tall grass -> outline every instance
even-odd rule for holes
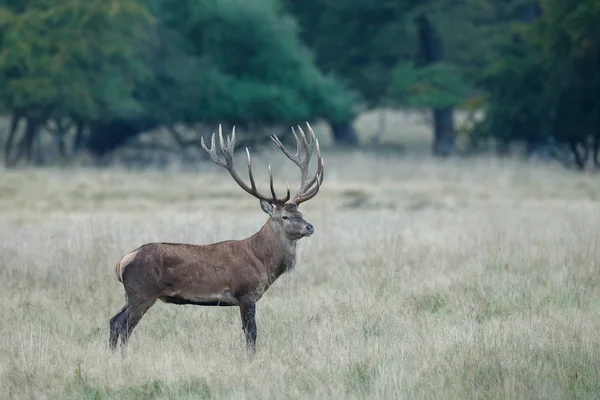
[[[254,358],[246,355],[238,309],[157,304],[150,309],[132,335],[127,358],[108,350],[108,319],[124,305],[123,290],[114,273],[114,264],[125,254],[146,241],[176,241],[203,243],[247,236],[258,230],[266,218],[256,201],[239,190],[223,170],[208,168],[200,173],[173,171],[136,173],[123,170],[37,170],[3,171],[0,180],[0,362],[0,398],[196,398],[437,398],[598,398],[600,394],[600,190],[596,177],[508,161],[480,160],[436,162],[426,158],[385,158],[358,154],[326,154],[326,180],[319,196],[301,206],[306,218],[316,226],[315,235],[300,242],[297,269],[281,277],[257,304],[258,349]],[[280,158],[270,156],[281,188],[285,179],[295,184],[299,174]],[[265,158],[256,156],[258,182],[265,185]]]

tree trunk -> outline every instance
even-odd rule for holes
[[[573,154],[575,163],[578,170],[583,171],[586,163],[585,154],[581,154],[578,147],[578,143],[574,140],[572,140],[569,142],[572,153]]]
[[[25,134],[21,142],[21,147],[25,156],[26,162],[31,163],[34,159],[34,147],[36,138],[39,132],[40,126],[40,120],[36,118],[27,118],[25,130]]]
[[[4,163],[7,168],[15,165],[18,160],[11,160],[13,147],[18,129],[21,119],[21,115],[18,113],[14,113],[11,118],[11,121],[9,131],[9,135],[5,144],[4,153]]]
[[[59,139],[59,144],[58,142],[59,148],[59,153],[61,157],[65,158],[67,155],[67,149],[65,137],[64,135],[61,135]]]
[[[425,66],[444,61],[445,58],[443,44],[438,33],[427,16],[421,13],[416,19],[418,30],[420,46],[420,59],[418,64]],[[453,111],[453,107],[443,107],[432,109],[434,120],[434,142],[432,148],[434,156],[447,156],[453,153],[455,145]]]
[[[57,132],[56,130],[57,149],[58,147],[60,157],[64,159],[67,157],[67,150],[66,137],[69,131],[73,125],[73,122],[67,119],[60,119],[56,121]]]
[[[600,168],[600,134],[596,133],[593,138],[593,150],[592,148],[593,156],[594,166],[596,169]]]
[[[335,143],[340,145],[347,146],[358,146],[358,138],[355,130],[351,122],[343,122],[341,123],[330,123],[330,125]]]
[[[452,107],[433,109],[434,119],[434,140],[432,150],[434,155],[443,157],[451,155],[454,151],[454,126],[453,111]]]
[[[73,146],[73,154],[78,153],[84,148],[85,134],[84,135],[86,126],[83,122],[79,121],[76,121],[75,126],[76,131]]]

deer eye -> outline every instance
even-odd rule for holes
[[[289,217],[287,216],[283,216],[282,219],[285,220],[289,220]]]

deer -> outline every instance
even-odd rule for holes
[[[301,183],[298,191],[290,201],[290,186],[287,182],[287,194],[279,199],[274,189],[272,169],[269,163],[270,196],[258,191],[253,175],[250,151],[246,148],[249,185],[237,174],[234,164],[235,126],[224,141],[221,125],[219,125],[219,142],[223,158],[216,154],[215,133],[212,134],[210,150],[201,136],[201,146],[213,162],[227,170],[235,182],[246,192],[260,201],[261,208],[269,217],[258,232],[242,240],[227,240],[203,245],[163,242],[146,243],[124,256],[116,265],[116,278],[123,285],[125,293],[125,305],[109,321],[110,333],[109,346],[112,351],[116,350],[119,337],[121,338],[121,350],[125,352],[131,334],[149,308],[158,300],[168,304],[208,306],[238,306],[247,348],[253,354],[256,350],[257,331],[256,318],[256,304],[272,284],[284,273],[294,268],[296,261],[296,244],[301,239],[313,235],[315,231],[313,225],[305,220],[298,207],[318,194],[324,178],[324,163],[314,131],[307,121],[308,135],[298,125],[299,133],[292,129],[296,144],[296,154],[290,153],[275,134],[270,137],[279,149],[301,170]],[[317,155],[316,173],[309,179],[309,164],[315,147]]]

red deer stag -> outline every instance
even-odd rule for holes
[[[244,334],[249,349],[255,351],[257,332],[255,317],[256,303],[279,276],[295,266],[297,241],[314,233],[313,225],[307,222],[298,210],[300,204],[312,198],[318,193],[324,177],[324,165],[317,140],[308,122],[308,136],[299,128],[299,135],[292,129],[296,142],[296,154],[289,153],[275,134],[271,138],[282,152],[301,169],[301,184],[298,193],[290,201],[290,188],[287,184],[287,195],[280,199],[275,195],[272,172],[269,164],[271,197],[260,193],[256,187],[252,171],[250,152],[246,149],[248,159],[249,187],[240,177],[234,167],[233,157],[235,140],[235,127],[224,143],[221,127],[219,125],[219,139],[224,161],[217,156],[214,132],[211,141],[211,149],[207,148],[201,138],[202,147],[214,162],[227,170],[235,182],[245,191],[260,200],[261,209],[270,217],[258,232],[244,240],[228,240],[206,245],[197,245],[177,243],[147,243],[128,254],[116,265],[116,277],[124,286],[126,297],[126,305],[110,319],[110,348],[115,351],[119,335],[122,349],[126,348],[130,335],[145,313],[158,299],[166,303],[208,306],[239,306]],[[315,146],[318,157],[316,174],[308,180],[308,166]]]

